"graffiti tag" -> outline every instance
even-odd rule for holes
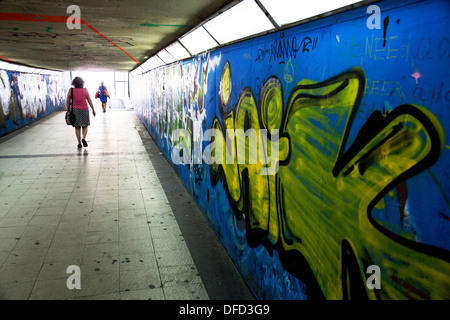
[[[267,59],[269,60],[269,63],[274,62],[278,62],[279,64],[283,64],[291,58],[297,58],[297,53],[304,53],[314,51],[317,47],[318,37],[313,38],[306,36],[299,42],[296,36],[289,38],[285,38],[283,33],[280,38],[274,40],[270,47],[266,47],[266,45],[262,48],[258,49],[257,54],[255,61],[260,63]]]

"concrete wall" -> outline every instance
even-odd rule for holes
[[[450,36],[448,32],[449,1],[383,1],[376,4],[381,9],[379,29],[369,27],[377,24],[376,15],[368,14],[365,7],[219,49],[183,62],[153,70],[131,80],[131,96],[137,113],[194,198],[256,296],[269,299],[311,299],[315,298],[428,299],[450,298],[450,249],[449,174],[450,148],[446,138],[450,136],[449,117],[450,88],[449,81]],[[255,133],[256,146],[236,134],[240,129]],[[279,165],[274,172],[261,171],[273,165],[277,148]],[[209,132],[216,134],[211,141],[204,136]],[[248,152],[246,159],[239,146]]]
[[[4,70],[0,70],[0,136],[3,136],[11,132],[27,125],[52,113],[57,110],[60,110],[65,104],[67,90],[70,85],[70,73],[61,73],[61,75],[45,75],[24,73]]]

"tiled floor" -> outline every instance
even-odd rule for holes
[[[59,112],[28,127],[0,139],[0,299],[190,299],[253,299],[251,294],[198,210],[185,204],[193,202],[133,111],[111,109],[92,118],[87,139],[89,146],[78,151],[73,128],[64,124],[64,112]],[[81,289],[68,289],[67,282],[72,273],[67,271],[72,264],[80,268]],[[202,251],[213,253],[206,258]]]

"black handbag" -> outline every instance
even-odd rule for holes
[[[66,113],[65,119],[67,125],[72,125],[72,127],[75,123],[76,117],[75,119],[75,114],[73,111],[73,88],[71,88],[70,101],[69,107]]]

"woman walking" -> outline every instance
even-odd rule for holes
[[[78,148],[81,150],[82,146],[87,147],[88,145],[85,139],[87,135],[88,129],[89,124],[90,126],[89,111],[88,103],[92,110],[94,117],[96,116],[95,110],[88,91],[84,86],[84,82],[82,78],[78,77],[75,77],[72,82],[73,89],[69,90],[67,94],[66,107],[68,110],[72,91],[73,93],[73,110],[76,119],[74,124],[76,137],[78,141]],[[82,137],[81,134],[81,128],[82,130]]]

